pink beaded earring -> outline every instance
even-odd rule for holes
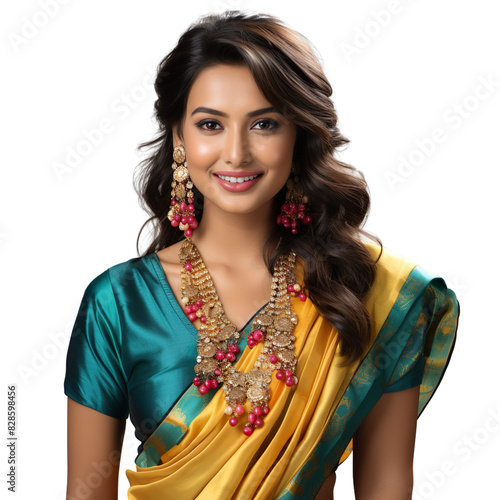
[[[193,204],[194,195],[192,190],[193,184],[189,176],[187,166],[185,150],[183,146],[179,145],[174,148],[173,153],[174,164],[172,162],[172,169],[174,169],[171,196],[171,207],[168,213],[168,217],[173,227],[177,227],[184,232],[186,238],[191,238],[193,231],[198,225],[194,213],[195,208]],[[188,197],[186,201],[186,193]]]
[[[308,203],[308,197],[303,194],[303,188],[296,170],[295,165],[292,164],[291,173],[286,185],[288,189],[286,195],[286,202],[281,207],[281,213],[277,217],[276,221],[278,225],[282,225],[286,228],[291,228],[291,234],[298,234],[299,220],[304,225],[311,223],[312,218],[309,214],[308,206],[305,205]]]

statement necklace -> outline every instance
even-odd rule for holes
[[[196,375],[193,379],[193,383],[203,395],[222,384],[227,406],[224,411],[229,417],[229,424],[236,427],[239,418],[245,411],[243,407],[248,398],[251,404],[248,420],[243,429],[245,435],[250,436],[256,428],[263,425],[263,417],[269,413],[270,390],[269,386],[274,369],[276,378],[291,387],[298,383],[295,371],[297,361],[294,349],[295,338],[292,333],[299,319],[291,306],[290,295],[297,296],[302,301],[306,301],[306,296],[293,274],[297,255],[293,251],[287,256],[280,256],[273,269],[270,301],[252,322],[252,332],[248,335],[247,344],[251,350],[259,343],[263,343],[260,353],[253,367],[247,374],[234,368],[233,364],[240,349],[237,344],[240,334],[237,329],[226,317],[210,276],[198,250],[190,238],[186,238],[178,253],[182,265],[181,272],[181,287],[182,301],[186,315],[192,323],[199,317],[201,323],[197,341],[197,363],[194,369]]]

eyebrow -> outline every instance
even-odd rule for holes
[[[228,118],[227,114],[221,111],[214,109],[206,107],[197,107],[191,114],[191,116],[199,112],[203,112]],[[249,117],[253,117],[262,114],[271,112],[280,113],[275,107],[266,107],[249,112],[246,116]]]

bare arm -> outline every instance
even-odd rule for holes
[[[68,473],[67,482],[67,500],[85,499],[90,500],[116,500],[118,496],[118,474],[126,420],[119,419],[109,416],[76,402],[68,397],[67,440]]]
[[[413,462],[418,406],[419,386],[404,390],[383,394],[375,406],[365,418],[354,435],[353,444],[353,474],[356,500],[411,500],[413,484]]]
[[[334,500],[334,487],[336,480],[336,472],[332,472],[326,479],[317,495],[316,494],[315,500]]]

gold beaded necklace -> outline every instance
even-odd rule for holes
[[[251,408],[248,414],[248,421],[242,430],[247,437],[253,433],[254,429],[263,425],[263,419],[269,412],[270,390],[269,386],[273,370],[277,370],[275,376],[289,387],[295,386],[298,382],[295,372],[297,361],[294,349],[293,329],[299,320],[291,305],[290,296],[298,296],[300,300],[305,301],[306,296],[293,273],[297,256],[293,251],[287,256],[280,256],[273,269],[270,301],[252,322],[252,332],[248,335],[247,344],[250,349],[262,342],[263,347],[252,369],[247,374],[235,369],[233,365],[240,350],[237,344],[240,334],[235,326],[226,318],[212,280],[197,248],[190,238],[186,238],[178,253],[182,265],[181,272],[181,294],[185,312],[192,323],[199,317],[201,324],[197,341],[197,363],[194,369],[196,373],[193,382],[201,394],[206,394],[211,389],[216,389],[221,383],[227,405],[224,413],[229,416],[229,424],[235,427],[238,423],[238,417],[244,413],[243,406],[247,399],[251,401]]]

